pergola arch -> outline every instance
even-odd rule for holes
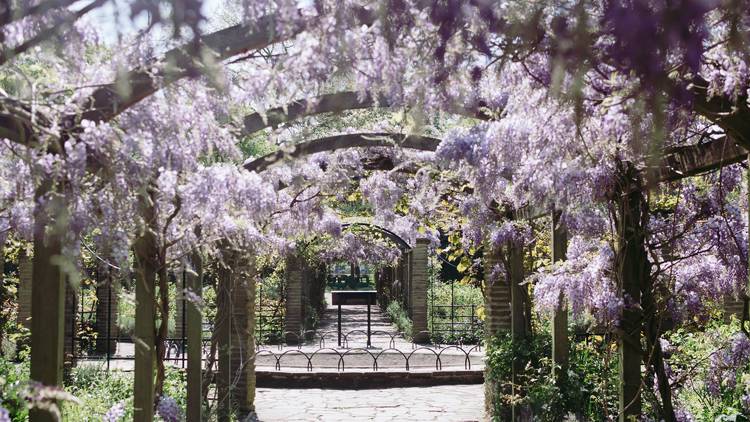
[[[385,236],[395,244],[397,245],[402,252],[407,251],[413,247],[401,237],[395,233],[391,231],[386,228],[376,224],[367,222],[349,222],[341,224],[342,230],[346,230],[347,228],[358,227],[364,227],[371,228],[376,230]]]

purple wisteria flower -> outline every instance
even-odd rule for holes
[[[113,405],[105,414],[103,418],[103,422],[119,422],[124,417],[125,411],[125,399]]]
[[[738,372],[740,371],[750,363],[750,341],[744,333],[736,333],[731,340],[729,346],[712,355],[706,383],[709,393],[716,396],[722,394],[722,388],[734,389],[737,385]]]
[[[178,422],[182,420],[182,412],[179,406],[176,401],[172,398],[167,396],[162,396],[159,400],[157,407],[157,414],[166,422]]]
[[[11,422],[10,414],[8,410],[1,406],[0,407],[0,422]]]

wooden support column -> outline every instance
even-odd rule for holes
[[[514,342],[524,341],[529,335],[528,329],[529,321],[526,312],[527,291],[523,283],[524,279],[523,268],[523,252],[522,245],[512,243],[508,245],[508,252],[511,299],[511,334]],[[523,369],[521,360],[514,356],[512,367],[512,382],[514,395],[520,394],[519,387],[521,382],[519,377]],[[516,405],[512,405],[512,420],[516,421],[520,420],[521,409]]]
[[[63,255],[62,250],[65,227],[69,214],[61,199],[52,190],[52,181],[45,181],[37,190],[35,196],[37,205],[34,214],[34,223],[33,244],[34,256],[32,268],[31,305],[31,362],[30,375],[32,380],[48,386],[62,386],[64,358],[63,353],[65,313],[65,275],[61,269]],[[35,408],[30,413],[30,421],[35,422],[55,421],[56,417],[49,411]]]
[[[202,394],[202,311],[196,301],[187,301],[186,306],[187,365],[187,407],[186,412],[187,422],[203,422],[202,409],[203,409]],[[198,298],[202,298],[202,288],[203,272],[202,259],[200,253],[196,252],[191,255],[190,265],[193,267],[186,273],[186,289]]]
[[[232,420],[233,416],[237,420],[245,420],[254,413],[255,379],[255,344],[254,340],[255,284],[253,269],[254,264],[238,251],[225,251],[224,263],[226,267],[220,270],[221,310],[219,339],[219,372],[217,380],[217,387],[219,394],[218,417],[220,422]]]
[[[643,359],[643,351],[641,345],[641,333],[643,326],[643,317],[640,304],[642,286],[648,262],[644,247],[643,219],[644,201],[642,196],[640,179],[633,165],[629,163],[621,163],[619,193],[615,198],[617,208],[615,266],[617,281],[625,302],[620,328],[621,332],[618,340],[620,389],[619,394],[619,420],[625,422],[639,418],[641,411],[641,366]]]
[[[553,370],[553,375],[558,386],[562,386],[565,382],[567,376],[569,356],[568,313],[567,301],[561,292],[559,305],[554,315],[552,321],[552,340]],[[552,216],[552,259],[553,263],[566,260],[568,238],[567,229],[564,224],[560,219],[561,213],[558,211],[553,211]]]
[[[158,248],[156,236],[157,231],[156,222],[156,211],[153,206],[155,198],[153,189],[149,188],[148,197],[140,197],[139,202],[139,207],[144,224],[134,244],[134,251],[136,268],[135,299],[136,303],[134,335],[135,351],[134,378],[134,420],[138,421],[149,422],[153,420],[155,397],[155,387],[154,372],[156,364],[155,326],[156,300],[155,292],[158,267]]]
[[[411,261],[412,265],[410,289],[409,295],[410,299],[412,323],[413,339],[414,343],[420,343],[429,341],[428,325],[427,299],[428,277],[428,252],[429,240],[421,238],[416,240],[416,244],[411,253]]]

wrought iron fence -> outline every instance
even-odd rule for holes
[[[467,305],[446,305],[432,304],[430,312],[430,337],[435,341],[442,343],[462,343],[471,341],[476,342],[480,340],[483,327],[483,323],[476,314],[477,305],[473,304]]]

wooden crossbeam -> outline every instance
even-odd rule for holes
[[[289,150],[280,150],[267,155],[245,163],[243,167],[250,171],[262,172],[272,165],[286,159],[294,159],[321,152],[360,147],[382,147],[386,146],[406,148],[427,151],[435,151],[441,140],[425,136],[407,135],[388,133],[356,133],[339,135],[315,139],[295,145]]]
[[[384,96],[380,95],[373,96],[369,93],[361,95],[353,90],[329,94],[325,94],[314,98],[296,100],[282,107],[273,108],[263,113],[253,113],[246,116],[243,120],[243,129],[242,134],[247,136],[269,127],[274,127],[309,116],[325,113],[340,113],[346,111],[373,108],[386,108],[398,106]],[[447,107],[444,111],[448,113],[481,120],[492,120],[497,113],[490,110],[486,102],[479,101],[472,107]]]

